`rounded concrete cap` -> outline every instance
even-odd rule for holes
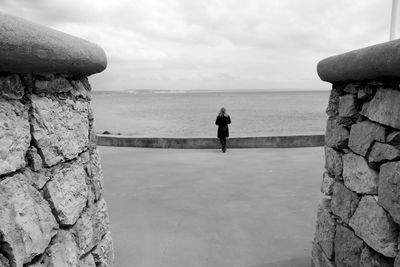
[[[107,60],[105,52],[100,46],[85,40],[17,17],[2,13],[0,13],[0,72],[23,73],[28,73],[32,72],[39,73],[56,73],[86,75],[86,76],[103,71],[107,65]]]
[[[357,81],[382,77],[400,77],[400,39],[371,46],[327,58],[319,62],[317,66],[317,71],[320,78],[324,81],[330,82],[349,81]]]

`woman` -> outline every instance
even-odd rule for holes
[[[216,119],[216,125],[218,125],[218,137],[220,141],[222,150],[222,152],[226,152],[226,138],[229,137],[229,131],[228,124],[232,123],[231,122],[230,116],[226,113],[226,109],[223,107],[222,107]]]

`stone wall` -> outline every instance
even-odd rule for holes
[[[103,180],[99,154],[96,145],[93,114],[90,107],[91,93],[87,75],[103,70],[106,65],[105,53],[97,46],[73,37],[8,15],[0,14],[0,54],[7,54],[0,65],[0,267],[17,266],[113,266],[113,246],[110,231],[107,206],[103,196]],[[24,54],[33,60],[24,62]],[[23,31],[29,31],[35,33],[30,36]]]
[[[333,84],[326,112],[328,116],[325,140],[325,171],[322,178],[321,192],[325,195],[318,206],[316,231],[312,250],[313,266],[400,266],[399,239],[400,211],[400,74],[400,69],[394,70],[393,59],[385,60],[384,56],[394,57],[398,51],[399,41],[384,44],[383,54],[381,45],[352,52],[322,61],[318,67],[320,77]],[[343,72],[340,65],[344,65],[348,72]],[[350,81],[352,76],[360,81]],[[371,58],[379,59],[374,63]],[[382,77],[375,77],[377,72]],[[363,62],[364,56],[368,62]]]

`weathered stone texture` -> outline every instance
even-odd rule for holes
[[[333,259],[334,247],[334,239],[335,235],[336,223],[334,219],[329,212],[329,209],[321,202],[318,207],[317,220],[316,232],[315,237],[315,242],[319,244],[322,249],[327,257],[331,260]]]
[[[328,173],[332,176],[338,178],[342,176],[343,167],[342,158],[342,153],[341,153],[330,147],[326,146],[325,147],[325,167]]]
[[[334,183],[335,183],[335,179],[331,178],[327,172],[324,172],[323,177],[323,179],[321,185],[321,192],[325,195],[329,196],[332,195]]]
[[[82,164],[78,161],[74,161],[73,163],[64,163],[53,168],[51,172],[51,180],[46,185],[44,189],[44,195],[49,202],[56,217],[58,222],[62,225],[73,225],[79,217],[81,213],[86,205],[88,194],[88,187],[86,183],[86,173]]]
[[[47,248],[45,253],[40,260],[40,261],[30,266],[33,267],[80,267],[79,262],[79,250],[75,242],[73,235],[69,231],[59,230],[56,236],[52,241],[50,246]]]
[[[375,142],[373,146],[369,155],[368,161],[371,163],[381,163],[383,162],[395,160],[400,158],[400,150],[390,145],[378,142]]]
[[[331,91],[328,103],[328,105],[326,109],[326,114],[330,117],[334,117],[338,115],[339,100],[340,92],[337,88],[333,88]]]
[[[107,232],[106,234],[100,242],[92,252],[95,262],[97,267],[110,267],[114,266],[114,260],[113,243],[110,232]]]
[[[358,86],[360,86],[356,83],[349,83],[344,87],[343,91],[350,94],[357,94],[358,90]]]
[[[47,80],[43,81],[37,80],[35,83],[35,87],[34,92],[38,94],[43,93],[61,93],[71,91],[73,88],[69,81],[63,77],[59,77],[48,81]]]
[[[18,101],[7,101],[0,98],[0,175],[13,172],[25,166],[25,154],[29,146],[31,137],[30,132],[30,127],[28,119],[28,113],[27,108]]]
[[[30,167],[33,171],[37,171],[41,170],[43,166],[43,162],[41,157],[38,153],[37,149],[34,147],[30,147],[27,152],[26,158],[27,156],[28,163]]]
[[[103,186],[103,173],[100,164],[101,161],[99,152],[97,148],[95,148],[90,151],[89,156],[89,160],[86,166],[86,170],[88,175],[87,180],[87,185],[88,183],[90,189],[90,193],[94,201],[95,200],[96,201],[100,199],[102,195]]]
[[[371,194],[378,194],[378,173],[374,169],[370,168],[365,158],[364,158],[353,153],[348,153],[343,156],[343,177],[344,183],[349,189],[358,193]]]
[[[360,100],[367,100],[371,98],[373,96],[374,92],[373,88],[370,86],[369,86],[366,85],[359,89],[359,90],[357,94],[357,98]]]
[[[340,96],[339,99],[339,116],[344,117],[351,117],[359,112],[357,110],[357,105],[356,101],[357,99],[355,95],[350,94],[348,95]]]
[[[360,266],[363,267],[392,267],[394,262],[392,258],[388,258],[383,256],[367,246],[365,246],[362,251],[361,253]]]
[[[1,254],[0,255],[0,267],[8,267],[10,266],[9,263],[8,259],[4,256]]]
[[[388,213],[380,206],[377,203],[373,196],[363,196],[357,209],[350,220],[349,224],[354,230],[357,236],[361,237],[371,248],[385,256],[393,258],[397,256],[397,249],[398,233],[397,226]]]
[[[26,182],[22,174],[16,174],[0,182],[0,236],[2,236],[2,242],[6,244],[3,248],[10,257],[12,266],[21,266],[25,263],[29,262],[36,256],[43,253],[50,242],[52,237],[57,233],[58,226],[54,217],[48,204],[37,190]]]
[[[93,247],[97,245],[103,237],[108,231],[109,227],[109,221],[106,203],[103,198],[89,206],[85,208],[81,216],[73,227],[73,231],[77,241],[78,246],[80,250],[80,254],[82,255],[90,251]]]
[[[360,266],[361,253],[363,246],[363,241],[359,238],[349,229],[343,226],[339,225],[336,227],[335,243],[334,247],[335,251],[335,263],[337,267],[351,267]]]
[[[74,101],[69,99],[61,100],[52,99],[45,97],[40,97],[33,95],[31,96],[32,106],[32,118],[31,122],[32,128],[32,134],[36,144],[43,156],[44,162],[47,166],[51,166],[60,162],[66,159],[72,159],[87,148],[89,142],[88,137],[89,133],[88,112],[88,103],[84,101]]]
[[[44,185],[50,180],[50,176],[48,174],[47,176],[45,171],[35,172],[31,170],[28,168],[26,168],[23,173],[24,176],[27,182],[38,190],[39,190],[43,189]]]
[[[7,99],[16,100],[20,99],[23,97],[24,93],[24,86],[21,81],[20,77],[16,74],[0,77],[0,97]]]
[[[379,177],[378,199],[378,203],[385,209],[389,212],[393,219],[398,223],[400,223],[400,162],[390,162],[382,165],[380,170]]]
[[[318,244],[315,242],[313,242],[312,247],[312,267],[336,267],[333,261],[330,261],[325,254]]]
[[[347,188],[341,182],[337,182],[334,184],[331,205],[331,212],[340,217],[344,222],[348,223],[351,217],[354,213],[357,208],[360,198],[357,194],[351,191]]]
[[[363,156],[367,156],[371,146],[374,141],[385,142],[386,130],[383,126],[379,125],[379,124],[368,121],[363,121],[353,125],[350,132],[349,142],[348,145],[351,150],[356,153]]]
[[[395,131],[388,134],[388,135],[386,139],[386,142],[391,145],[395,146],[399,146],[400,144],[400,131]]]
[[[349,132],[344,126],[340,125],[336,118],[329,118],[327,122],[325,137],[325,144],[330,147],[340,149],[346,148],[348,143],[349,136]]]
[[[363,106],[361,114],[369,118],[370,120],[375,121],[381,124],[390,126],[397,129],[400,129],[400,104],[400,91],[394,90],[387,88],[379,88],[371,101]]]
[[[92,254],[88,254],[88,255],[84,257],[84,258],[80,260],[79,265],[79,267],[96,267],[96,263]],[[102,265],[97,265],[100,266]],[[112,266],[114,266],[113,264]]]

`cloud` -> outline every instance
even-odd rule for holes
[[[100,90],[145,89],[201,89],[262,88],[266,89],[295,88],[305,89],[330,87],[318,80],[315,69],[317,62],[325,57],[388,40],[391,1],[371,0],[355,1],[339,0],[335,1],[321,0],[279,0],[274,1],[256,0],[247,1],[239,0],[205,0],[201,1],[179,0],[122,0],[118,1],[74,0],[67,1],[57,0],[0,0],[0,5],[3,11],[32,20],[100,44],[105,50],[109,59],[109,65],[106,71],[90,78],[94,88]]]

